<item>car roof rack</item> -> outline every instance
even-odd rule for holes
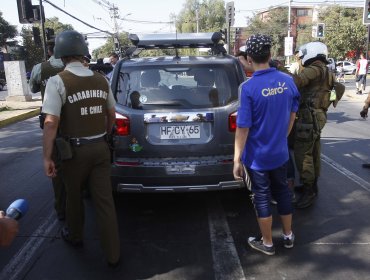
[[[227,52],[223,46],[223,34],[220,32],[210,32],[208,33],[176,33],[154,34],[144,34],[140,35],[134,34],[129,34],[129,38],[133,45],[138,49],[170,49],[193,48],[211,48],[212,52],[217,55],[220,54],[224,54]]]

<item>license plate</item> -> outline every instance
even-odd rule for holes
[[[175,126],[167,125],[165,126],[160,126],[160,139],[193,139],[200,138],[200,126],[198,125],[181,125]]]

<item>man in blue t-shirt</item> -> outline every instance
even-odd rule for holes
[[[294,235],[291,228],[293,208],[291,194],[287,184],[287,163],[289,156],[288,152],[287,137],[292,127],[299,104],[299,93],[292,78],[288,75],[269,66],[271,43],[271,38],[264,35],[252,35],[246,42],[245,50],[247,62],[254,68],[254,73],[250,79],[239,86],[240,103],[237,116],[237,127],[235,138],[234,166],[233,171],[235,179],[242,179],[245,165],[252,182],[253,202],[255,206],[258,222],[263,239],[258,240],[254,237],[248,238],[248,243],[251,247],[268,255],[273,255],[275,251],[272,239],[272,218],[270,201],[272,197],[277,201],[277,209],[283,223],[283,233],[284,247],[292,248],[294,244]]]

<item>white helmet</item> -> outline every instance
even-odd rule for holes
[[[327,59],[328,55],[328,51],[327,47],[324,43],[320,42],[309,42],[299,48],[299,55],[302,59],[302,65],[305,66],[309,65],[312,62],[317,59],[322,61],[326,63],[328,63]]]

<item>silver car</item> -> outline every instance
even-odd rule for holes
[[[152,49],[156,48],[175,49],[177,54],[169,56],[121,59],[115,67],[111,83],[112,88],[117,101],[116,110],[116,128],[112,175],[113,190],[120,192],[173,192],[204,191],[230,189],[243,187],[240,181],[235,181],[232,174],[234,143],[234,136],[236,125],[236,113],[238,105],[238,87],[245,79],[244,71],[236,58],[226,54],[220,42],[221,34],[217,33],[179,34],[161,34],[149,35],[140,38],[134,34],[130,37],[135,46],[130,52],[136,54],[139,49]],[[178,48],[192,48],[208,47],[213,54],[204,56],[178,56]]]
[[[356,70],[356,65],[354,63],[347,61],[338,61],[336,65],[337,65],[337,70],[338,72],[338,67],[343,67],[343,70],[345,74],[355,74]]]

